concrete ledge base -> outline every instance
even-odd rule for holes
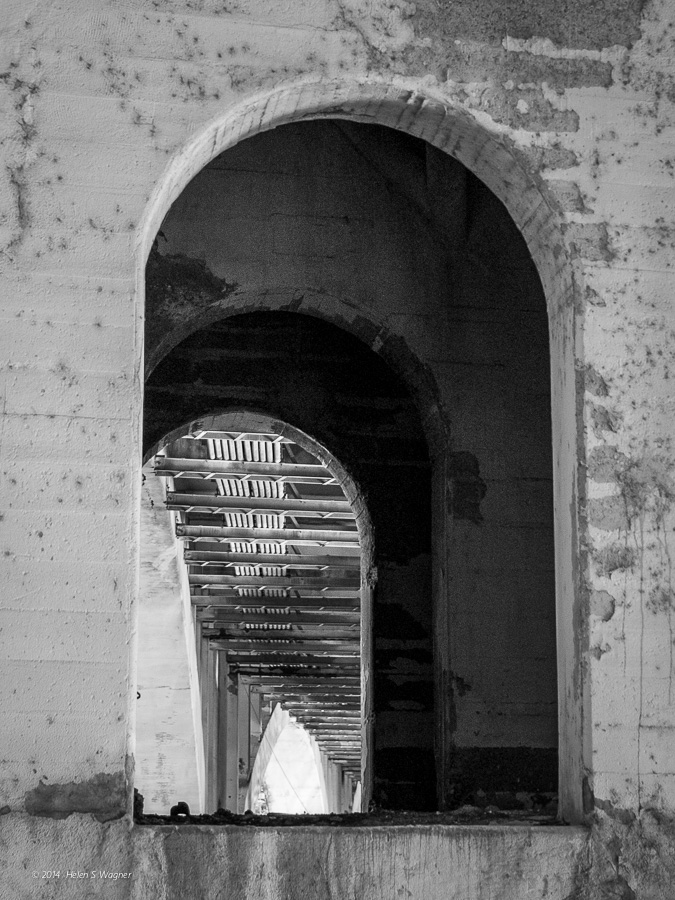
[[[2,897],[90,898],[104,895],[109,900],[160,898],[167,900],[226,900],[380,900],[399,897],[414,900],[564,900],[574,894],[587,856],[588,831],[573,827],[491,826],[295,827],[279,828],[180,826],[137,826],[127,819],[101,824],[90,816],[75,814],[62,821],[13,814],[0,818],[0,843],[4,852]]]

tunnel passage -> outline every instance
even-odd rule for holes
[[[373,609],[374,679],[373,800],[379,805],[393,809],[435,809],[435,794],[430,553],[430,462],[419,415],[404,385],[380,357],[353,336],[319,319],[290,313],[255,313],[227,318],[204,329],[182,342],[158,365],[147,382],[145,400],[145,445],[150,448],[181,422],[225,410],[257,408],[308,433],[339,459],[361,490],[372,521],[377,575]]]
[[[243,141],[212,160],[183,191],[164,220],[147,265],[146,365],[149,372],[188,336],[235,313],[318,316],[356,335],[403,378],[414,402],[400,432],[431,448],[432,522],[417,515],[419,497],[389,468],[383,475],[421,523],[399,542],[395,520],[377,535],[385,561],[378,564],[378,595],[405,608],[410,591],[432,610],[426,622],[433,622],[437,797],[442,809],[472,802],[494,805],[497,795],[533,793],[550,800],[557,787],[558,755],[550,358],[546,298],[527,246],[504,205],[474,174],[446,153],[408,134],[371,124],[329,120],[287,124]],[[418,666],[430,666],[430,645],[422,635],[405,660],[397,655],[397,622],[378,618],[378,659],[392,666],[388,686],[380,680],[375,690],[383,709],[376,724],[380,771],[385,758],[406,784],[406,769],[428,767],[430,694],[420,697],[405,673],[414,648]],[[320,380],[309,386],[289,368],[287,387],[298,392],[283,418],[317,437],[346,464],[358,482],[359,429],[372,415],[359,401],[342,410],[344,426],[322,439],[313,422],[323,388]],[[237,346],[244,381],[260,360],[253,332]],[[417,755],[397,754],[398,726],[389,726],[405,712]],[[304,373],[311,356],[335,349],[319,344],[296,351],[294,361]],[[265,409],[268,389],[246,389],[246,400]],[[431,545],[433,562],[418,578],[414,567]],[[407,558],[405,580],[399,568],[390,578],[388,559]],[[379,796],[383,804],[400,803],[386,784]],[[411,642],[420,620],[409,623]],[[422,795],[404,801],[414,809]],[[367,503],[379,502],[372,490]]]

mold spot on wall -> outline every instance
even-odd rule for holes
[[[644,515],[648,508],[653,510],[657,520],[662,519],[664,514],[670,508],[675,497],[675,483],[671,467],[667,461],[655,455],[646,455],[639,459],[630,460],[617,474],[623,500],[625,504],[628,517],[633,519]]]
[[[107,821],[122,817],[126,811],[126,775],[122,772],[115,774],[98,774],[86,781],[52,785],[40,782],[36,788],[25,794],[25,810],[31,815],[62,819],[74,813],[90,813],[100,821]]]
[[[15,123],[14,134],[6,137],[4,143],[13,148],[12,152],[7,155],[4,168],[4,176],[9,188],[8,193],[14,197],[14,208],[9,215],[11,226],[11,235],[4,249],[6,251],[16,247],[22,242],[26,230],[30,222],[30,210],[26,194],[27,179],[26,173],[37,157],[34,145],[37,132],[35,122],[34,99],[39,93],[40,87],[39,63],[34,64],[30,79],[25,79],[19,76],[19,62],[11,62],[5,72],[0,73],[0,84],[9,89],[11,102],[15,112]]]
[[[617,542],[599,551],[595,555],[598,575],[602,576],[609,577],[615,572],[621,572],[631,569],[635,562],[635,555],[633,549]]]
[[[662,613],[669,613],[675,610],[675,591],[670,587],[664,587],[659,585],[654,588],[646,602],[646,607],[655,614]]]
[[[617,477],[617,471],[628,462],[628,458],[614,447],[610,446],[602,446],[593,450],[588,457],[588,476],[593,480],[599,483],[615,482]]]

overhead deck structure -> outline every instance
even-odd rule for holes
[[[277,702],[313,736],[326,759],[338,766],[342,777],[355,787],[361,776],[362,749],[360,663],[360,548],[354,513],[336,477],[311,454],[289,438],[274,433],[205,431],[179,438],[154,457],[154,474],[166,480],[166,507],[174,512],[177,537],[182,540],[202,673],[209,650],[216,651],[221,682],[224,677],[229,698],[223,705],[224,740],[219,741],[217,767],[226,772],[226,806],[241,813],[260,737]]]

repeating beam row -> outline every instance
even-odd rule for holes
[[[220,478],[227,479],[231,478],[247,480],[263,480],[303,484],[335,484],[337,479],[322,465],[304,465],[289,463],[281,463],[203,459],[195,459],[155,457],[154,474],[161,477]]]

